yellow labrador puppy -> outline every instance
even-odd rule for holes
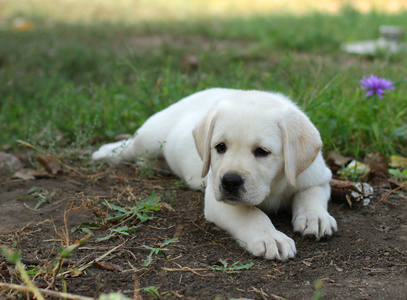
[[[294,231],[319,238],[332,235],[337,229],[336,221],[327,211],[327,205],[330,195],[330,185],[331,173],[325,164],[320,151],[322,144],[319,132],[302,111],[286,97],[276,93],[215,88],[196,93],[183,99],[149,118],[130,140],[104,145],[92,155],[94,160],[105,159],[117,164],[127,161],[135,161],[139,164],[153,168],[168,169],[187,182],[190,188],[197,189],[205,187],[205,217],[234,236],[242,247],[254,255],[270,259],[286,260],[295,256],[296,250],[294,241],[274,227],[267,213],[274,212],[280,208],[291,208]]]

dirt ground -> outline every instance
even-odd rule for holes
[[[184,189],[174,177],[142,177],[140,171],[131,166],[120,168],[101,167],[91,170],[63,168],[63,173],[55,177],[29,180],[13,179],[11,171],[6,168],[0,169],[0,244],[15,248],[22,253],[22,261],[30,269],[37,267],[37,275],[32,279],[38,288],[48,288],[53,280],[52,268],[58,249],[67,239],[68,230],[70,244],[87,234],[81,230],[71,231],[79,226],[86,227],[85,222],[98,224],[98,228],[92,230],[93,236],[85,243],[73,251],[61,270],[73,270],[89,263],[80,273],[72,272],[56,279],[56,290],[84,296],[95,297],[103,293],[120,292],[129,297],[176,299],[317,299],[325,292],[325,299],[406,299],[407,265],[407,205],[403,195],[382,202],[383,191],[376,191],[376,196],[367,206],[355,205],[351,208],[344,202],[330,202],[329,210],[338,222],[339,232],[329,239],[318,242],[298,236],[292,232],[289,214],[283,212],[271,217],[276,227],[295,240],[298,252],[295,258],[286,262],[269,261],[254,257],[247,253],[226,233],[205,220],[203,216],[203,193]],[[155,219],[141,223],[134,217],[114,222],[103,221],[107,213],[114,214],[102,201],[130,208],[139,200],[148,198],[153,192],[164,204],[159,211],[154,212]],[[0,282],[21,284],[21,279],[4,257],[0,255]],[[118,235],[104,241],[96,240],[110,233],[109,229],[140,224],[130,235]],[[219,260],[226,262],[229,266],[239,261],[243,264],[254,263],[252,267],[233,274],[220,270],[222,265]],[[153,248],[158,248],[166,241],[173,238],[179,239],[161,248],[165,249],[151,256],[152,260],[145,268],[147,258]],[[17,298],[25,296],[20,292],[3,289],[0,293],[0,297]],[[44,195],[47,201],[36,210],[34,208],[40,199],[39,194]],[[37,186],[37,194],[28,192]]]

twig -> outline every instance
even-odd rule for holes
[[[253,292],[257,293],[262,297],[260,298],[265,299],[269,296],[262,290],[264,289],[260,289],[260,290],[254,287],[253,286],[251,290],[248,290],[248,292]]]
[[[133,299],[136,300],[142,300],[142,298],[139,292],[140,290],[140,286],[139,277],[136,275],[135,274],[134,281],[134,286]]]
[[[183,267],[178,269],[174,269],[162,267],[161,269],[165,271],[172,272],[191,272],[196,275],[202,277],[211,277],[216,275],[210,274],[206,275],[200,274],[196,271],[208,271],[208,269],[206,268],[196,269],[192,269],[188,267]]]
[[[25,203],[23,203],[24,207],[29,210],[34,212],[39,213],[39,211],[31,208]]]
[[[55,291],[43,289],[38,288],[39,292],[43,293],[41,294],[49,295],[49,296],[63,299],[84,300],[92,300],[95,298],[76,295],[71,294],[62,292]],[[30,288],[25,286],[14,284],[4,283],[0,282],[0,288],[4,288],[8,289],[17,290],[25,292],[33,292]]]
[[[376,207],[382,202],[393,205],[398,206],[400,205],[407,200],[407,197],[404,197],[403,201],[399,203],[394,203],[390,201],[388,201],[388,198],[395,192],[403,188],[405,186],[400,186],[394,189],[386,191],[388,192],[374,205],[374,215],[376,212]]]
[[[77,269],[81,272],[88,268],[89,267],[93,264],[100,261],[101,260],[105,258],[105,257],[119,248],[125,244],[123,243],[111,249],[101,256],[80,267]]]

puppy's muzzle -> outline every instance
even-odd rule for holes
[[[232,196],[230,197],[226,197],[230,200],[238,200],[238,196],[240,192],[244,189],[244,180],[239,174],[231,173],[227,173],[222,177],[221,182],[221,188],[226,196]]]

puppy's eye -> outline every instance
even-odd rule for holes
[[[265,157],[269,155],[270,153],[270,152],[260,147],[259,147],[254,150],[254,156],[257,157]]]
[[[217,153],[221,154],[225,153],[227,148],[226,147],[225,143],[220,143],[216,145],[215,148],[217,151]]]

